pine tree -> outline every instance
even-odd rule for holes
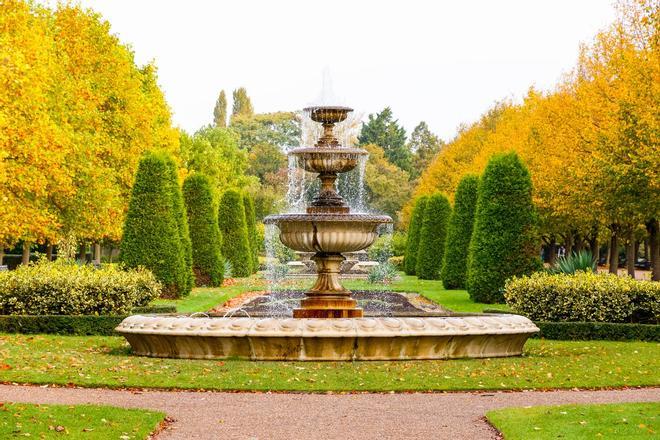
[[[243,192],[243,202],[247,228],[248,238],[252,260],[252,271],[257,272],[259,265],[258,257],[259,249],[259,242],[256,227],[255,206],[252,197],[248,194]]]
[[[252,274],[252,256],[250,250],[245,213],[241,195],[237,190],[228,190],[223,195],[219,203],[218,218],[218,222],[222,238],[221,254],[228,260],[232,266],[232,272],[234,276],[241,277],[246,277]]]
[[[232,118],[237,117],[249,117],[254,114],[254,110],[250,99],[245,88],[241,87],[233,91],[233,97]]]
[[[186,265],[183,247],[179,233],[172,193],[171,175],[168,157],[164,154],[150,153],[142,158],[138,167],[124,227],[120,250],[120,260],[127,267],[132,268],[142,266],[152,271],[156,277],[163,285],[163,295],[170,297],[179,297],[185,294]]]
[[[424,212],[428,198],[427,196],[423,196],[416,199],[408,231],[406,248],[404,258],[404,268],[407,275],[415,275],[420,233],[424,216]]]
[[[412,161],[411,178],[418,178],[428,166],[444,144],[438,137],[431,132],[426,122],[422,121],[414,129],[411,134],[409,142],[407,146],[408,150],[412,153]]]
[[[439,279],[444,253],[447,226],[451,212],[451,207],[446,197],[439,192],[429,197],[425,208],[421,231],[420,231],[418,251],[416,265],[416,275],[421,279]]]
[[[479,178],[475,175],[469,174],[463,176],[456,189],[454,200],[454,207],[448,225],[445,251],[441,274],[441,278],[445,289],[464,289],[466,285],[467,263],[468,250],[473,228]]]
[[[218,223],[218,219],[214,209],[213,195],[209,178],[201,173],[197,173],[188,176],[185,180],[183,186],[183,193],[186,207],[192,247],[193,271],[195,275],[197,285],[211,286],[216,287],[222,285],[223,279],[224,264],[221,252],[221,238]]]
[[[384,151],[387,158],[391,163],[410,173],[411,167],[412,155],[406,144],[406,136],[405,129],[398,124],[398,121],[393,119],[393,115],[390,108],[386,107],[383,111],[375,115],[369,114],[367,123],[363,123],[361,131],[358,137],[359,145],[364,146],[364,145],[373,144],[380,146]]]
[[[535,215],[532,200],[532,185],[529,172],[515,152],[494,155],[487,164],[479,185],[473,232],[469,248],[467,289],[473,301],[489,303],[504,302],[502,291],[506,278],[525,275],[541,268],[538,254],[540,247],[535,228]]]
[[[227,103],[225,91],[221,89],[221,91],[215,105],[213,113],[214,117],[214,126],[222,128],[226,127],[227,123]]]

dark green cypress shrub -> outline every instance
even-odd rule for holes
[[[473,228],[478,186],[478,176],[468,174],[461,179],[455,192],[454,207],[448,224],[444,258],[440,275],[445,289],[464,289],[466,285],[467,263],[468,250]]]
[[[467,287],[471,298],[476,302],[491,303],[504,302],[503,291],[505,280],[511,277],[529,274],[541,267],[538,254],[540,245],[536,232],[535,214],[532,199],[532,184],[528,170],[515,153],[493,155],[486,167],[479,184],[474,227],[469,249]]]
[[[252,272],[252,259],[247,232],[247,226],[242,198],[239,192],[235,190],[228,190],[223,195],[219,203],[218,222],[222,238],[221,254],[229,261],[232,267],[232,275],[238,277],[248,277]]]
[[[416,266],[416,275],[421,279],[439,279],[442,266],[445,244],[447,226],[451,212],[451,207],[447,198],[440,193],[436,193],[428,198],[425,209],[421,230],[419,236],[419,242]]]
[[[171,189],[171,194],[178,235],[181,242],[182,249],[185,266],[181,274],[181,282],[180,295],[185,296],[189,294],[194,286],[194,275],[192,269],[192,248],[187,217],[181,188],[179,184],[177,168],[176,164],[170,155],[165,156],[168,165]]]
[[[415,275],[420,232],[424,216],[424,212],[428,198],[427,196],[421,196],[416,201],[413,210],[408,230],[406,249],[404,255],[404,270],[407,275]]]
[[[257,233],[256,227],[255,206],[252,198],[249,194],[245,193],[243,195],[243,203],[246,220],[248,237],[252,259],[252,271],[257,272],[259,265],[258,257],[259,251],[259,239]]]
[[[163,295],[169,297],[180,297],[185,291],[181,282],[185,277],[185,262],[182,244],[180,239],[173,201],[170,168],[167,155],[150,153],[141,158],[133,187],[123,231],[123,236],[120,248],[120,261],[129,268],[142,266],[152,271],[157,279],[163,284]]]
[[[215,213],[212,190],[209,178],[205,174],[197,173],[186,177],[183,186],[183,193],[188,219],[192,249],[193,270],[197,285],[221,286],[223,281],[224,262],[221,253],[221,238],[218,223],[218,219]]]

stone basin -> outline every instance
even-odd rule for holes
[[[341,173],[350,171],[356,167],[360,157],[368,155],[368,151],[358,148],[336,147],[332,148],[304,147],[291,150],[288,154],[297,158],[299,163],[302,168],[309,172],[322,173]]]

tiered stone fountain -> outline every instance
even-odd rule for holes
[[[317,173],[321,183],[320,192],[304,213],[267,216],[265,223],[278,226],[282,243],[297,252],[313,252],[317,268],[317,281],[289,316],[240,317],[137,315],[126,318],[116,329],[128,340],[136,354],[159,357],[198,358],[220,358],[235,357],[256,360],[387,360],[509,356],[521,354],[525,341],[539,329],[525,317],[508,314],[463,314],[428,311],[420,308],[416,316],[366,316],[348,290],[341,285],[339,273],[344,253],[360,251],[370,246],[377,239],[377,226],[393,222],[389,216],[351,213],[348,205],[335,189],[337,175],[355,168],[361,156],[367,155],[366,150],[341,146],[333,134],[333,125],[346,119],[351,108],[332,106],[320,106],[306,109],[312,120],[322,124],[323,134],[314,147],[295,148],[289,154],[295,156],[306,171]]]

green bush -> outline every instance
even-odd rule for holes
[[[393,256],[388,259],[388,262],[396,268],[396,270],[401,270],[403,269],[404,261],[404,257],[402,256]]]
[[[413,210],[408,230],[406,248],[404,256],[404,270],[407,275],[415,275],[416,271],[418,247],[419,245],[419,239],[424,216],[424,212],[428,198],[427,196],[421,196],[416,201]]]
[[[251,264],[252,272],[258,272],[259,264],[258,258],[260,246],[256,225],[255,208],[253,198],[248,194],[243,192],[243,203],[246,220],[248,239],[250,247],[250,251],[252,258]]]
[[[196,279],[196,285],[216,286],[222,286],[224,262],[220,252],[221,246],[221,239],[217,216],[215,214],[212,190],[209,178],[205,175],[197,173],[187,177],[184,182],[183,189],[192,246],[193,269]]]
[[[532,202],[532,185],[529,172],[515,153],[493,155],[486,167],[479,184],[474,226],[469,248],[467,287],[470,296],[475,302],[492,303],[503,301],[503,289],[506,279],[531,273],[542,268],[538,252],[540,248],[535,226],[535,214]]]
[[[660,283],[648,281],[640,281],[627,277],[619,277],[613,274],[598,274],[590,272],[578,272],[568,275],[539,272],[529,276],[515,277],[507,281],[504,294],[507,302],[514,311],[522,314],[535,321],[573,321],[596,322],[650,322],[657,323],[660,318]]]
[[[40,334],[80,335],[89,336],[93,335],[108,336],[117,335],[114,329],[119,325],[126,316],[125,315],[111,316],[77,315],[48,315],[38,316],[30,315],[26,316],[16,315],[4,316],[0,315],[0,333]]]
[[[386,262],[393,254],[392,239],[391,235],[380,235],[368,249],[368,258],[371,260],[381,262]]]
[[[228,190],[223,195],[220,201],[218,219],[219,226],[222,236],[222,244],[221,253],[231,264],[234,277],[246,277],[252,274],[252,257],[249,244],[245,214],[242,198],[239,192],[235,190]]]
[[[372,284],[378,283],[379,284],[390,284],[398,278],[397,268],[393,265],[388,262],[383,262],[378,265],[374,267],[370,270],[368,274],[367,281]]]
[[[27,266],[19,266],[16,270],[0,272],[0,315],[82,315],[127,314],[135,307],[144,306],[160,295],[161,287],[151,272],[142,268],[124,271],[114,265],[102,266],[99,270],[91,265],[80,265],[60,261],[50,262],[44,260]]]
[[[391,243],[393,256],[400,256],[403,258],[405,254],[407,242],[407,233],[400,231],[396,231],[392,233]]]
[[[186,293],[187,278],[184,251],[175,214],[170,168],[167,156],[162,154],[148,153],[141,160],[136,174],[123,231],[121,246],[120,260],[126,267],[133,268],[142,266],[152,271],[156,278],[162,283],[164,296],[179,297]]]
[[[446,289],[462,289],[466,288],[467,260],[468,250],[473,228],[479,176],[467,174],[460,180],[455,193],[454,208],[450,217],[447,229],[447,236],[443,263],[440,276]]]
[[[580,251],[580,252],[558,258],[555,266],[549,269],[550,273],[572,274],[578,271],[586,271],[595,272],[597,268],[596,265],[596,261],[593,257],[590,251]]]
[[[546,339],[557,340],[596,340],[629,341],[636,340],[658,342],[660,341],[660,325],[644,324],[618,323],[571,322],[534,322],[540,329],[539,337]]]
[[[421,279],[439,279],[443,260],[447,227],[448,221],[451,214],[451,207],[448,200],[444,195],[438,193],[431,196],[427,201],[420,233],[416,267],[416,275]]]

